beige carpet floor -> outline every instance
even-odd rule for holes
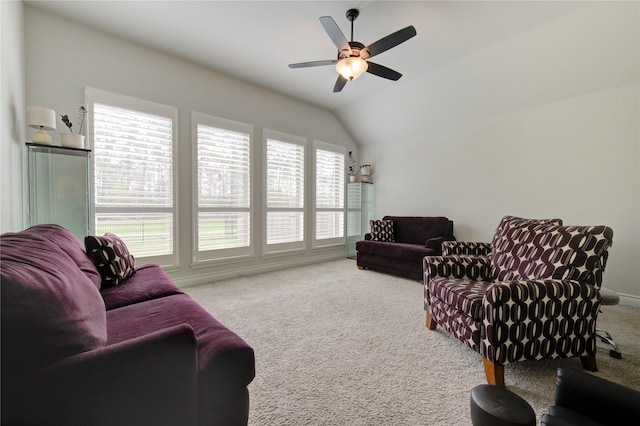
[[[422,295],[423,289],[420,283],[369,271],[357,270],[354,260],[344,259],[308,266],[221,281],[185,289],[216,317],[252,345],[256,354],[256,377],[249,388],[251,396],[249,425],[470,425],[469,392],[472,387],[485,382],[481,357],[441,329],[430,331],[425,328]],[[609,330],[620,345],[623,356],[620,360],[609,357],[608,348],[599,342],[597,358],[599,369],[597,375],[640,390],[640,309],[620,305],[603,307],[598,326]],[[579,359],[513,363],[505,367],[506,386],[530,402],[539,418],[553,401],[555,371],[560,365],[581,368]]]

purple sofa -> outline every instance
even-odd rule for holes
[[[171,281],[158,265],[144,265],[115,286],[105,287],[101,275],[85,250],[84,244],[67,230],[57,225],[38,225],[23,231],[0,235],[1,316],[2,424],[117,425],[247,425],[249,405],[248,385],[255,376],[254,350],[242,339],[219,322]]]
[[[384,216],[382,221],[392,221],[392,229],[390,233],[384,233],[384,238],[378,238],[370,232],[365,235],[365,240],[356,242],[356,260],[358,269],[368,269],[419,281],[423,281],[423,257],[428,256],[436,256],[442,254],[442,243],[446,241],[455,241],[453,234],[453,222],[445,217]],[[371,221],[374,226],[376,221]]]

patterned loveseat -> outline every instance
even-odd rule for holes
[[[505,216],[500,222],[490,246],[482,243],[455,245],[449,242],[444,250],[445,254],[454,252],[462,254],[425,257],[423,267],[425,276],[424,307],[427,312],[426,325],[432,331],[439,325],[467,345],[482,355],[488,383],[504,386],[504,365],[517,361],[580,357],[583,367],[596,372],[596,320],[601,300],[599,291],[613,236],[613,230],[606,226],[562,226],[560,219],[534,220]]]

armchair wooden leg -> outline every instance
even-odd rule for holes
[[[582,365],[586,370],[593,371],[593,372],[598,371],[596,360],[595,356],[580,356],[580,358]]]
[[[427,312],[426,317],[426,327],[430,330],[435,330],[437,326],[437,324],[430,313],[431,312]]]
[[[486,378],[488,384],[503,387],[505,387],[504,374],[504,365],[498,364],[491,361],[485,357],[483,357],[483,362]]]

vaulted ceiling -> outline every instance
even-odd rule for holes
[[[581,2],[424,1],[26,1],[30,5],[192,62],[239,79],[333,111],[351,104],[368,103],[367,99],[373,95],[411,85],[423,75],[491,45],[514,36],[582,6]],[[417,29],[417,36],[402,44],[377,56],[375,61],[404,74],[397,83],[367,74],[348,84],[341,93],[331,93],[337,75],[334,66],[299,69],[288,69],[290,63],[336,58],[336,48],[320,24],[319,17],[327,15],[333,18],[346,36],[350,38],[350,24],[344,13],[351,8],[359,9],[360,15],[354,24],[354,39],[366,45],[411,24]]]

